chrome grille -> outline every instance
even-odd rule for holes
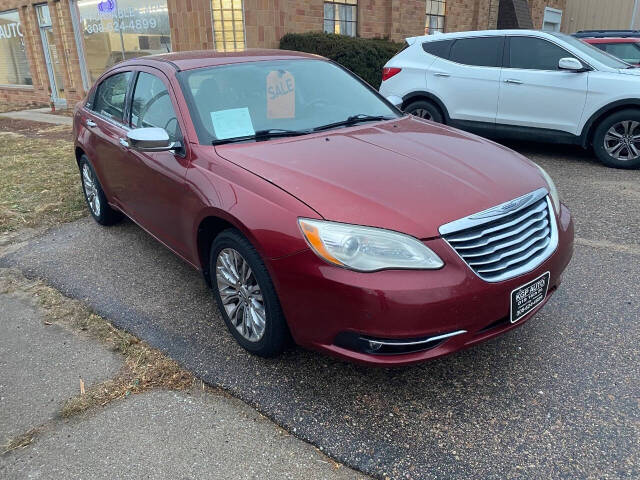
[[[475,273],[481,278],[490,282],[497,282],[512,278],[534,269],[550,256],[557,246],[557,227],[551,204],[546,189],[540,189],[526,195],[484,211],[442,226],[439,229],[442,236]]]

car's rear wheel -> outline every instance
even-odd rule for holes
[[[287,346],[290,338],[288,328],[272,280],[259,254],[250,242],[236,229],[228,229],[219,234],[213,242],[210,255],[210,272],[212,272],[212,285],[216,301],[227,327],[238,343],[248,351],[257,355],[266,357],[278,355]]]
[[[594,151],[601,162],[609,167],[625,169],[631,169],[640,168],[640,110],[628,109],[613,114],[603,120],[596,128],[593,139],[593,145]]]
[[[79,166],[84,196],[90,212],[94,219],[100,224],[106,226],[112,225],[118,222],[122,219],[122,214],[109,206],[105,195],[94,169],[86,155],[82,155],[79,162]]]
[[[405,112],[424,119],[439,123],[443,123],[443,118],[442,114],[437,106],[431,102],[426,100],[419,100],[409,104],[404,110]]]

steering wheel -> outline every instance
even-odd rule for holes
[[[178,123],[178,122],[176,117],[171,117],[166,123],[164,127],[164,130],[169,134],[170,138],[176,137],[175,136],[176,131],[171,132],[168,127],[173,122],[175,122],[177,127]]]
[[[320,108],[328,108],[332,106],[324,99],[320,98],[313,100],[309,103],[303,106],[302,111],[306,114],[310,113],[313,114],[315,109]]]
[[[143,121],[146,114],[152,105],[164,96],[168,96],[168,90],[163,90],[158,93],[151,98],[141,109],[138,115],[138,123],[137,127],[140,127]],[[170,119],[170,121],[174,119]]]

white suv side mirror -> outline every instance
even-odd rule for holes
[[[565,58],[560,58],[558,66],[560,70],[565,70],[569,71],[580,72],[584,71],[584,67],[582,63],[578,59],[570,57]]]

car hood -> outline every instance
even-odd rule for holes
[[[260,176],[304,202],[327,220],[392,229],[421,238],[437,237],[440,225],[498,205],[545,186],[545,182],[535,165],[511,150],[470,134],[410,117],[304,136],[268,141],[217,146],[216,151],[222,157]]]

